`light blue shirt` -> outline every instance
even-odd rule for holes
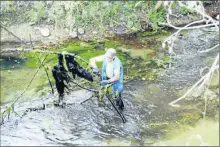
[[[116,58],[112,61],[113,63],[113,70],[111,71],[114,71],[116,68],[120,67],[120,76],[119,80],[115,81],[112,86],[112,90],[113,94],[116,94],[117,92],[122,93],[123,91],[123,67],[121,62],[119,58],[118,57],[114,57]],[[101,74],[102,80],[107,80],[106,72],[107,60],[108,59],[104,58],[102,68],[102,76]],[[114,73],[115,72],[113,72],[113,76],[115,76]]]

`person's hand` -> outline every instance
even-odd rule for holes
[[[93,72],[94,74],[98,74],[99,73],[99,69],[97,68],[93,68]]]
[[[104,86],[110,83],[108,80],[103,80],[100,82],[101,86]]]

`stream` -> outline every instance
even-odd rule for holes
[[[17,102],[14,109],[20,114],[26,114],[21,118],[14,114],[1,126],[1,146],[26,145],[49,145],[53,146],[68,145],[81,145],[85,146],[94,145],[98,146],[103,145],[131,146],[138,145],[144,146],[159,145],[172,145],[172,143],[162,144],[161,140],[169,141],[166,135],[168,131],[166,127],[173,124],[177,119],[179,114],[184,113],[184,106],[179,110],[171,108],[168,104],[181,96],[179,92],[193,85],[200,77],[200,69],[211,65],[218,51],[218,48],[207,53],[197,53],[198,50],[203,50],[211,47],[217,44],[220,36],[215,32],[214,28],[205,28],[186,31],[179,37],[174,47],[174,51],[177,55],[172,61],[172,66],[163,70],[158,78],[158,81],[143,80],[139,78],[135,78],[124,85],[124,92],[122,96],[125,106],[123,113],[127,120],[124,124],[121,119],[110,103],[107,98],[104,98],[105,106],[101,107],[98,106],[97,98],[94,97],[82,104],[79,104],[93,94],[84,90],[71,91],[70,93],[66,94],[64,99],[66,104],[64,108],[56,107],[51,103],[58,97],[50,93],[42,95],[34,95],[28,94],[27,97],[34,97],[26,101]],[[210,140],[204,139],[210,145],[219,145],[218,141],[219,135],[217,131],[212,134],[215,139]],[[45,110],[39,110],[26,112],[27,108],[41,107],[44,103],[46,106]],[[7,70],[7,64],[12,64],[5,61],[1,63],[1,68],[6,68],[2,70]],[[3,104],[0,109],[2,109],[8,104]],[[158,124],[161,127],[154,127]],[[196,145],[201,145],[199,141]],[[21,68],[17,67],[14,70]],[[3,87],[8,85],[1,85]],[[209,136],[202,136],[204,138]],[[194,134],[192,132],[188,134]]]

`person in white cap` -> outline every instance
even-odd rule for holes
[[[123,110],[124,106],[123,102],[121,98],[121,95],[123,91],[123,68],[122,63],[118,57],[116,55],[116,50],[112,48],[109,48],[104,55],[97,56],[90,59],[90,66],[93,67],[93,72],[95,73],[99,73],[99,70],[96,64],[96,62],[103,62],[101,73],[101,80],[100,84],[103,86],[107,84],[112,84],[112,91],[113,95],[116,99],[116,105],[117,105],[119,109]]]

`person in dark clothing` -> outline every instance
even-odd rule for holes
[[[91,82],[93,82],[93,78],[91,74],[80,66],[74,59],[74,57],[69,55],[65,55],[66,64],[69,72],[71,72],[74,79],[76,78],[76,75],[78,75],[78,76],[87,80]]]
[[[65,68],[63,64],[63,56],[62,54],[58,54],[58,59],[59,61],[57,65],[53,67],[52,72],[52,74],[55,80],[56,88],[58,92],[59,96],[58,97],[58,103],[61,107],[63,105],[64,89],[65,88],[69,89],[68,88],[67,85],[63,82],[66,81],[66,83],[69,83],[69,77],[67,72],[68,72]]]

